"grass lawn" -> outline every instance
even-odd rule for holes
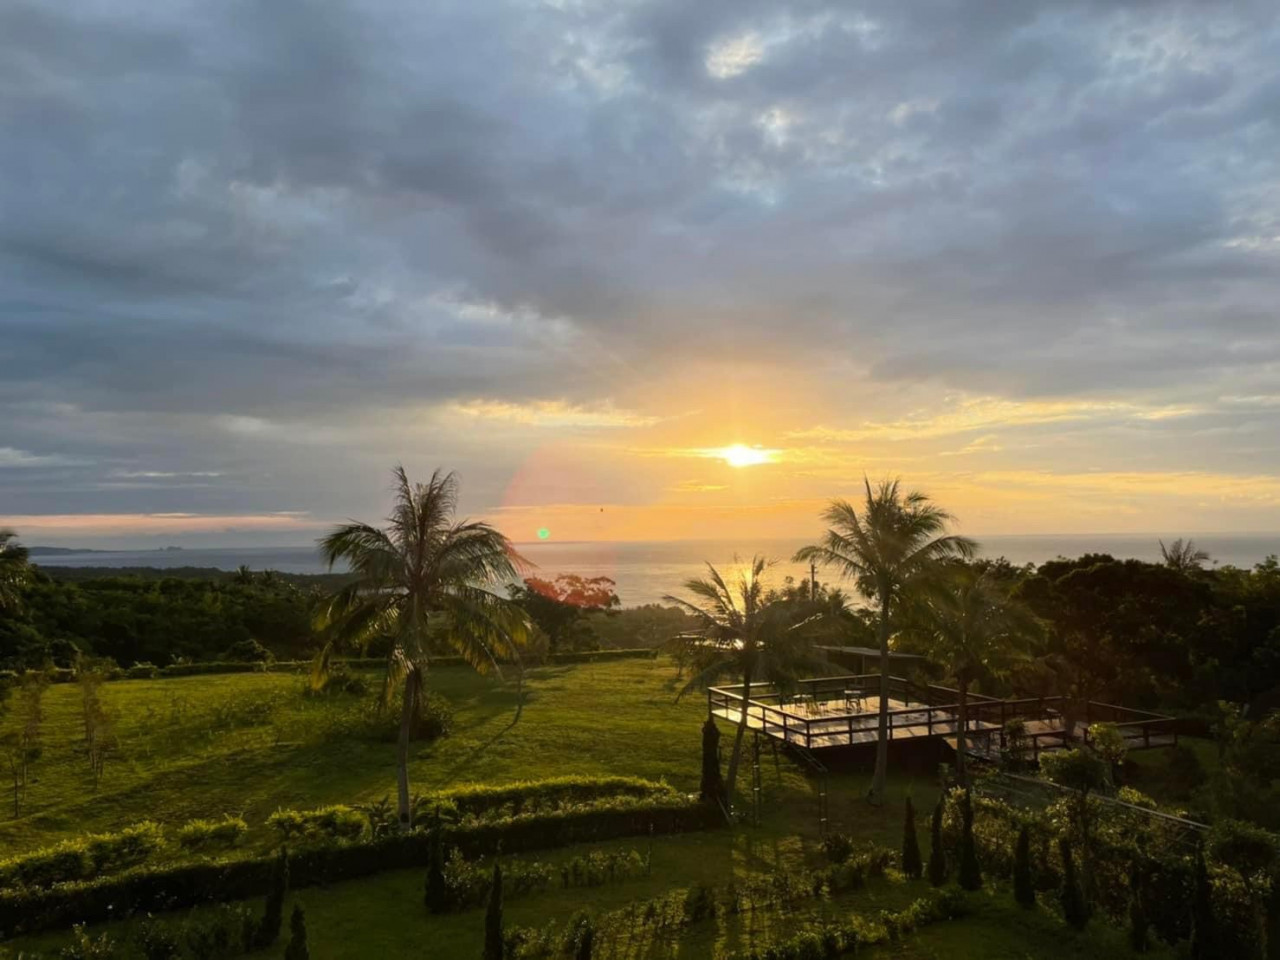
[[[262,821],[279,806],[303,807],[378,799],[394,789],[394,745],[360,733],[361,702],[355,698],[316,700],[302,696],[300,678],[272,673],[111,683],[102,688],[121,743],[96,791],[80,745],[80,693],[74,685],[54,685],[46,696],[46,746],[22,817],[0,822],[0,844],[15,850],[49,843],[85,830],[112,830],[148,817],[173,826],[191,818],[243,812],[261,843],[268,839]],[[704,701],[697,696],[676,704],[673,666],[666,660],[626,660],[537,669],[526,680],[527,701],[517,721],[515,685],[452,667],[432,673],[429,687],[453,702],[456,722],[453,735],[416,751],[410,775],[417,790],[575,774],[626,774],[666,780],[678,789],[696,790]],[[762,826],[655,839],[652,875],[591,889],[553,890],[508,903],[507,924],[532,926],[567,918],[577,910],[608,911],[699,882],[716,885],[783,866],[822,863],[814,782],[784,756],[777,764],[767,750],[762,757],[765,817]],[[483,910],[432,918],[422,909],[422,871],[397,871],[329,887],[298,890],[289,898],[305,905],[313,958],[479,956]],[[1128,955],[1121,934],[1100,925],[1083,935],[1074,935],[1044,911],[1026,915],[1003,892],[978,894],[975,916],[926,929],[874,955],[905,958],[1118,957]],[[928,888],[892,875],[829,903],[807,902],[770,919],[721,919],[694,925],[654,957],[707,958],[790,929],[803,919],[901,908]],[[910,793],[917,806],[921,844],[928,850],[928,816],[938,791],[930,776],[894,775],[885,806],[873,809],[861,799],[869,782],[869,768],[829,776],[831,828],[851,834],[860,846],[901,844],[903,799]],[[67,941],[64,933],[13,942],[10,947],[54,952]],[[569,849],[525,856],[552,863],[579,852]],[[644,849],[644,840],[624,840],[600,846]]]

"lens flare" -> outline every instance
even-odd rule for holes
[[[545,527],[541,527],[536,532],[537,537],[541,540],[547,540],[550,536],[550,530]]]

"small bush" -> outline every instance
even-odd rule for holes
[[[1079,930],[1086,926],[1089,918],[1087,906],[1077,876],[1070,842],[1064,838],[1059,841],[1061,859],[1063,864],[1060,902],[1064,919],[1069,926]]]
[[[907,797],[905,803],[904,832],[902,858],[902,870],[910,879],[919,879],[924,871],[916,832],[915,813],[911,798]]]
[[[935,806],[931,822],[931,851],[928,866],[928,877],[931,884],[936,887],[942,886],[947,880],[948,870],[942,835],[943,801],[940,799]]]
[[[829,833],[822,841],[823,852],[828,862],[832,864],[842,864],[849,859],[853,851],[853,841],[848,835],[841,833]]]
[[[138,927],[134,937],[134,945],[145,960],[176,960],[181,956],[180,942],[171,928],[162,923],[149,919]]]
[[[220,820],[191,820],[177,831],[177,839],[180,846],[190,852],[207,852],[213,850],[225,850],[233,848],[239,844],[248,831],[248,827],[244,819],[225,816]]]
[[[301,905],[295,905],[290,919],[290,939],[285,951],[284,960],[310,960],[304,911]]]
[[[980,889],[982,885],[982,878],[973,833],[973,816],[972,797],[967,789],[964,794],[962,810],[963,822],[960,846],[958,873],[958,883],[962,889],[972,891]]]
[[[1032,874],[1029,830],[1026,824],[1022,824],[1016,847],[1014,871],[1014,893],[1016,902],[1025,908],[1034,908],[1036,901],[1036,894]]]
[[[305,811],[279,809],[268,818],[267,825],[275,829],[283,842],[310,842],[341,839],[350,840],[358,838],[365,830],[367,820],[366,815],[356,808],[342,805],[334,805]]]
[[[113,834],[88,835],[0,862],[0,887],[11,886],[47,887],[57,883],[91,879],[101,875],[118,872],[146,861],[161,847],[164,838],[161,828],[153,822],[144,822]]]
[[[159,674],[159,668],[154,664],[147,662],[137,662],[125,670],[125,678],[133,680],[140,679],[155,679]]]
[[[90,937],[83,924],[78,924],[73,929],[72,943],[59,953],[60,960],[113,960],[117,955],[115,944],[105,932],[96,939]]]
[[[1167,770],[1170,781],[1175,788],[1185,793],[1189,793],[1205,782],[1206,775],[1198,755],[1194,750],[1185,744],[1179,742],[1170,749],[1167,762]]]
[[[232,644],[222,656],[223,660],[229,662],[254,663],[270,663],[275,659],[273,654],[255,639],[245,639]]]
[[[453,729],[454,719],[452,707],[448,700],[442,696],[424,691],[417,704],[417,716],[412,720],[410,738],[416,742],[429,742],[448,735]],[[367,720],[368,736],[379,741],[389,743],[398,741],[401,722],[400,711],[382,708],[380,703],[371,710]]]

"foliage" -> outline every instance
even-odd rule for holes
[[[724,780],[721,774],[720,751],[720,733],[714,719],[709,715],[702,726],[702,739],[700,797],[705,802],[723,804],[727,802]]]
[[[948,874],[948,868],[942,836],[943,801],[939,800],[934,809],[931,821],[931,850],[928,865],[928,879],[933,886],[940,887],[946,882]]]
[[[95,939],[89,935],[82,923],[73,927],[73,936],[71,944],[63,949],[59,955],[63,960],[113,960],[116,956],[116,944],[105,932]]]
[[[279,938],[283,921],[284,905],[289,886],[289,863],[287,851],[282,848],[277,855],[271,878],[271,885],[266,895],[262,916],[253,927],[251,941],[254,949],[264,949],[274,944]],[[246,948],[251,940],[246,937]]]
[[[1150,925],[1146,910],[1146,900],[1148,896],[1147,885],[1141,860],[1135,860],[1130,877],[1130,895],[1128,936],[1131,949],[1137,953],[1147,952],[1150,945],[1149,933]]]
[[[445,913],[453,909],[449,888],[444,871],[445,860],[442,822],[437,814],[431,829],[429,838],[428,865],[424,894],[424,903],[430,913],[437,914]]]
[[[290,938],[284,954],[284,960],[310,960],[304,911],[302,906],[299,904],[294,906],[290,921]]]
[[[180,955],[180,940],[169,926],[149,918],[136,928],[133,940],[138,951],[145,960],[176,960]]]
[[[268,663],[274,660],[274,655],[269,650],[256,640],[251,638],[246,638],[237,641],[225,650],[221,656],[222,661],[254,663]]]
[[[1094,723],[1089,726],[1087,740],[1092,749],[1109,765],[1114,778],[1122,768],[1127,752],[1127,744],[1120,730],[1113,723]]]
[[[833,500],[822,516],[829,527],[819,544],[803,548],[793,558],[799,562],[816,562],[836,569],[841,576],[853,581],[858,591],[876,607],[876,628],[881,657],[881,678],[876,763],[870,797],[876,804],[883,801],[887,771],[888,661],[889,638],[896,624],[897,605],[908,595],[938,574],[946,562],[954,558],[972,556],[977,545],[967,538],[942,533],[952,517],[919,492],[901,492],[899,480],[886,480],[873,489],[869,481],[864,479],[865,497],[861,512],[846,500]]]
[[[915,813],[912,800],[909,795],[905,801],[904,832],[902,854],[902,870],[910,879],[918,879],[922,876],[923,868],[916,830]]]
[[[1217,920],[1214,914],[1213,896],[1207,867],[1202,851],[1197,849],[1194,862],[1192,909],[1192,923],[1190,952],[1193,960],[1212,960],[1219,956],[1219,941]]]
[[[522,583],[508,586],[509,595],[526,611],[531,621],[547,636],[550,652],[557,652],[567,647],[574,650],[596,649],[599,645],[593,626],[594,619],[587,614],[611,612],[621,605],[615,591],[616,582],[607,577],[586,578],[573,574],[560,574],[552,580],[527,576]]]
[[[278,810],[268,818],[267,825],[277,831],[282,842],[310,841],[341,839],[355,839],[363,833],[368,822],[366,817],[359,809],[342,805],[333,805],[310,810]]]
[[[849,859],[853,852],[853,841],[851,837],[841,832],[829,832],[822,840],[822,849],[828,862],[835,865],[843,864]]]
[[[1236,820],[1224,819],[1215,823],[1209,833],[1208,850],[1213,859],[1237,871],[1246,885],[1263,874],[1275,863],[1277,854],[1277,839],[1275,835],[1253,824]]]
[[[185,850],[192,852],[207,852],[211,850],[225,850],[233,848],[241,842],[248,830],[248,826],[242,818],[225,815],[221,820],[198,819],[187,822],[176,833],[178,844]]]
[[[1059,840],[1060,855],[1062,864],[1062,883],[1059,900],[1066,924],[1076,929],[1083,929],[1088,923],[1089,913],[1081,886],[1077,877],[1070,841],[1065,838]]]
[[[1015,901],[1027,909],[1034,908],[1036,901],[1036,894],[1032,871],[1029,827],[1024,823],[1020,829],[1016,847],[1013,879]]]
[[[163,842],[162,828],[152,822],[143,822],[113,834],[91,834],[26,854],[0,861],[0,888],[15,886],[30,887],[45,887],[70,881],[86,880],[121,871],[146,861],[159,850]]]
[[[503,927],[503,903],[502,899],[503,889],[503,878],[500,864],[495,861],[486,910],[484,928],[485,932],[483,954],[483,960],[503,960],[504,950]]]
[[[962,813],[963,820],[960,844],[957,880],[962,889],[972,891],[980,889],[982,885],[982,877],[973,834],[973,808],[971,793],[966,789],[963,794]]]

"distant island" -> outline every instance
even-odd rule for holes
[[[71,548],[47,546],[34,546],[27,548],[28,555],[32,557],[43,556],[59,556],[85,554],[99,554],[121,552],[144,552],[142,551],[118,551],[83,548]],[[155,548],[155,552],[163,552],[169,553],[185,551],[184,547],[171,545],[163,547]]]

